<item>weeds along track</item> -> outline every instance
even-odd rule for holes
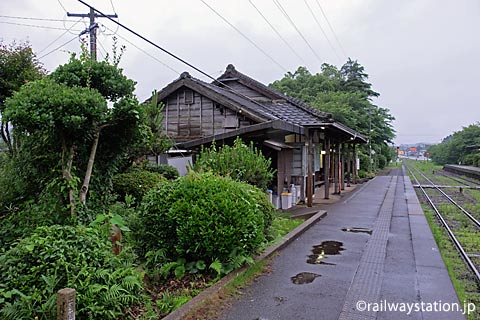
[[[432,172],[430,177],[409,162],[404,162],[404,165],[423,196],[423,200],[431,206],[436,215],[437,221],[443,226],[462,258],[466,263],[477,283],[480,284],[480,214],[478,197],[472,196],[468,194],[458,185],[458,181],[452,180],[448,177]],[[469,190],[469,192],[480,192],[476,190]],[[466,186],[463,182],[461,186]]]
[[[480,181],[472,178],[468,178],[455,173],[444,170],[438,170],[434,172],[436,173],[435,174],[445,177],[462,185],[468,186],[475,187],[480,185]]]

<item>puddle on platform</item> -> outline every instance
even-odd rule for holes
[[[370,235],[372,235],[372,231],[373,232],[371,229],[363,228],[358,228],[354,227],[352,228],[344,228],[341,230],[345,232],[360,233],[366,233]]]
[[[299,285],[313,282],[316,278],[321,276],[321,275],[309,272],[302,272],[293,277],[291,277],[292,282]]]
[[[313,254],[308,256],[307,263],[313,264],[336,265],[333,263],[329,263],[322,260],[328,255],[335,255],[340,254],[340,251],[346,250],[341,246],[343,246],[343,242],[333,241],[324,241],[319,245],[313,246],[312,252]]]
[[[325,255],[317,254],[313,254],[315,255],[309,255],[307,260],[306,262],[310,264],[316,264],[331,265],[335,265],[335,263],[331,263],[323,261],[323,260],[325,257]]]

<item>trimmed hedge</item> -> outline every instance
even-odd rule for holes
[[[171,182],[159,185],[146,194],[132,231],[141,255],[145,255],[149,251],[166,250],[165,256],[172,261],[182,258],[192,261],[202,260],[208,263],[218,260],[223,263],[233,256],[247,256],[253,253],[265,240],[265,231],[271,224],[274,208],[268,201],[265,194],[259,189],[245,183],[235,181],[228,177],[221,177],[208,173],[201,174],[192,171],[189,175]]]
[[[115,193],[123,197],[128,194],[133,196],[140,202],[143,197],[147,192],[158,184],[167,180],[161,174],[139,169],[136,169],[129,172],[116,175],[113,179],[113,189]]]
[[[149,163],[149,164],[145,166],[145,170],[152,172],[161,174],[163,176],[167,179],[169,180],[173,180],[179,177],[179,173],[177,169],[174,167],[166,164],[162,164],[158,165],[151,163]]]

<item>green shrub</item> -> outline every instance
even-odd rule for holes
[[[76,301],[76,314],[79,319],[117,319],[131,306],[140,302],[143,284],[141,276],[132,266],[133,257],[125,253],[118,256],[113,256],[111,242],[96,229],[79,226],[52,226],[39,228],[29,237],[24,239],[0,256],[0,319],[34,319],[37,315],[38,319],[54,319],[56,311],[56,293],[59,289],[67,287],[75,288],[77,292]]]
[[[361,169],[358,171],[358,177],[362,179],[367,177],[367,174],[365,170]]]
[[[378,168],[381,169],[385,168],[387,164],[387,158],[382,154],[378,154],[377,157],[378,164]]]
[[[174,167],[169,165],[163,164],[158,165],[151,163],[149,163],[149,164],[145,166],[145,170],[152,172],[158,173],[165,177],[165,178],[169,180],[173,180],[179,177],[179,173],[177,169]]]
[[[162,250],[171,262],[183,257],[188,261],[204,260],[207,264],[217,260],[223,263],[235,256],[247,256],[254,252],[265,239],[264,231],[271,222],[270,216],[272,209],[265,201],[259,201],[265,196],[261,190],[244,183],[237,182],[228,177],[221,177],[208,173],[200,174],[192,172],[188,175],[172,182],[159,185],[146,194],[136,221],[131,227],[133,235],[140,250],[140,254],[144,256],[147,252]],[[266,208],[268,212],[261,212]]]
[[[133,196],[140,202],[143,197],[147,192],[158,184],[165,181],[165,179],[161,174],[139,169],[136,169],[129,172],[116,175],[113,179],[113,188],[115,193],[123,197],[124,197],[128,194]]]
[[[259,188],[266,191],[268,184],[272,179],[275,172],[271,167],[271,160],[264,157],[260,150],[253,146],[253,142],[248,146],[244,144],[240,138],[236,138],[233,147],[226,145],[220,147],[218,152],[215,143],[208,149],[202,149],[195,162],[193,169],[198,172],[207,171],[211,171],[216,174],[223,176],[228,176],[237,181],[246,182]]]

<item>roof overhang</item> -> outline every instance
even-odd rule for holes
[[[227,132],[198,139],[179,143],[178,146],[187,149],[195,148],[201,145],[212,143],[214,141],[220,141],[251,133],[272,130],[276,130],[283,131],[289,134],[293,133],[300,134],[304,134],[304,129],[303,127],[280,120],[274,120],[266,122],[241,128]]]
[[[328,132],[335,133],[335,135],[344,140],[341,142],[347,142],[360,144],[364,144],[368,142],[368,138],[356,131],[340,123],[336,122],[327,122],[319,124],[320,123],[310,124],[305,124],[302,126],[311,130],[317,130],[321,132]]]
[[[279,141],[271,140],[267,140],[263,141],[263,144],[268,147],[277,151],[281,151],[283,149],[294,149],[294,147],[285,143]]]

